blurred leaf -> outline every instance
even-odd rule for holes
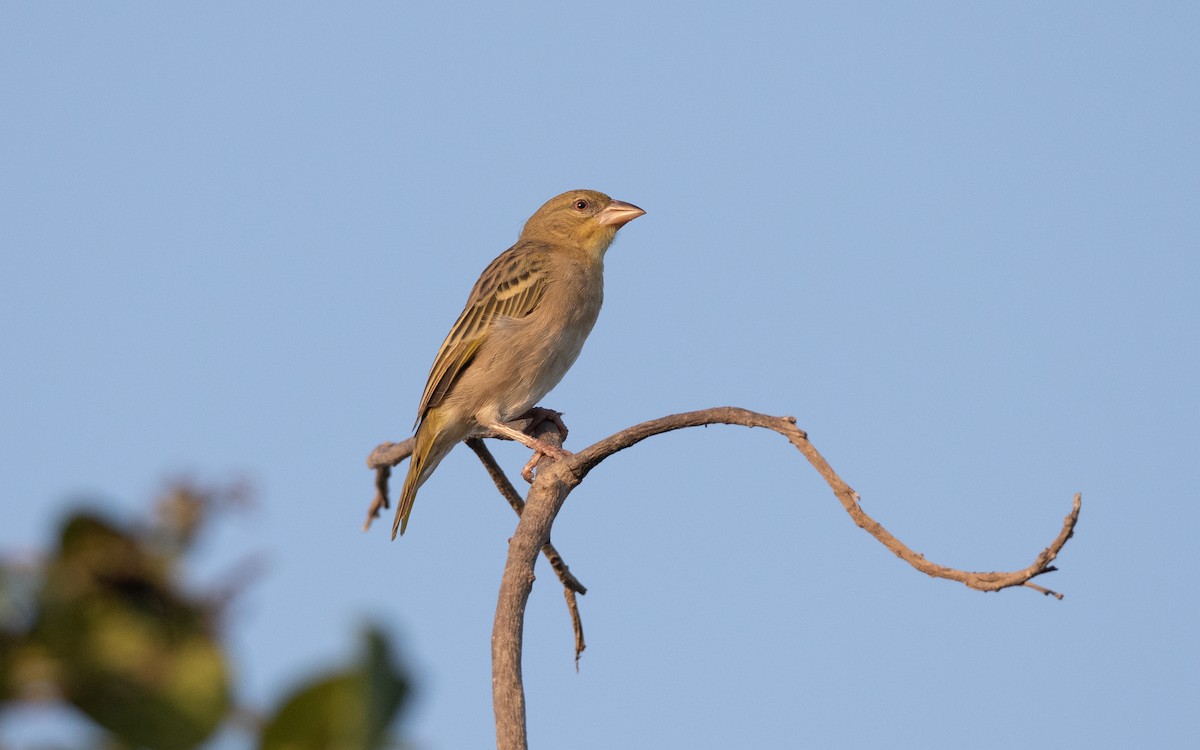
[[[228,674],[222,650],[211,632],[212,613],[206,603],[190,600],[175,588],[171,559],[148,552],[144,541],[125,533],[98,517],[82,514],[69,518],[62,531],[59,553],[47,564],[35,634],[49,656],[56,661],[58,687],[69,701],[128,744],[168,750],[193,747],[209,736],[229,711]]]
[[[9,598],[7,583],[7,571],[0,565],[0,703],[9,700],[14,692],[12,677],[15,647],[15,637],[9,633],[7,622],[9,618],[5,616],[6,604]]]
[[[0,631],[12,634],[27,632],[31,625],[35,608],[34,600],[40,583],[41,565],[24,564],[0,564]]]
[[[264,750],[372,750],[386,745],[388,728],[409,693],[408,680],[393,663],[387,641],[379,630],[372,628],[365,635],[365,652],[363,660],[356,668],[318,679],[303,686],[290,696],[264,729],[260,746]]]
[[[0,631],[0,703],[11,700],[15,693],[15,688],[13,676],[18,640],[14,635]]]

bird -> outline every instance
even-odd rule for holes
[[[418,490],[455,445],[474,434],[487,431],[518,441],[538,452],[562,458],[569,453],[504,424],[523,415],[559,383],[578,356],[597,319],[603,300],[603,260],[619,229],[646,211],[595,190],[569,190],[547,201],[526,222],[515,244],[495,258],[483,271],[434,359],[417,413],[415,441],[392,529],[392,540],[405,532]]]

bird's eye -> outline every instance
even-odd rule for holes
[[[586,210],[588,206],[588,201],[581,199],[575,202],[574,207],[578,210],[583,211],[581,210]]]

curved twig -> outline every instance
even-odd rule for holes
[[[587,593],[586,587],[573,575],[565,562],[548,538],[541,550],[562,584],[564,595],[572,622],[575,646],[575,663],[577,672],[580,658],[586,647],[576,594],[583,595]],[[518,516],[522,516],[525,506],[525,501],[517,492],[481,438],[469,438],[466,443],[478,456],[501,493],[508,501]]]
[[[524,611],[533,583],[533,566],[539,549],[548,541],[552,524],[570,491],[604,459],[649,437],[676,429],[713,424],[730,424],[771,429],[787,438],[824,478],[855,523],[919,571],[932,576],[958,581],[980,591],[994,591],[1013,586],[1026,586],[1061,599],[1061,595],[1030,583],[1031,578],[1055,570],[1050,564],[1071,536],[1079,515],[1081,498],[1078,493],[1056,539],[1024,570],[1009,572],[969,572],[937,565],[907,547],[861,509],[858,494],[843,481],[796,426],[794,417],[774,417],[734,407],[720,407],[663,417],[627,428],[573,455],[556,461],[544,457],[512,539],[499,593],[492,640],[493,670],[493,693],[498,749],[509,750],[526,749],[525,703],[521,673],[521,659]]]
[[[977,572],[958,570],[930,562],[896,538],[859,506],[859,496],[833,469],[809,441],[805,432],[796,426],[794,417],[774,417],[734,407],[717,407],[709,409],[668,416],[636,425],[596,443],[567,460],[580,480],[605,458],[651,436],[678,429],[711,424],[728,424],[771,429],[785,437],[802,453],[825,480],[855,523],[916,569],[931,576],[960,582],[969,587],[983,591],[997,591],[1004,588],[1027,585],[1032,578],[1052,571],[1050,564],[1071,536],[1080,511],[1081,497],[1078,493],[1057,538],[1027,568],[1010,572]],[[1061,599],[1063,595],[1035,586],[1030,587]]]
[[[376,447],[367,459],[368,467],[376,471],[375,488],[377,493],[369,507],[363,529],[368,530],[374,520],[380,517],[382,511],[389,508],[389,481],[392,467],[410,457],[415,443],[413,437],[397,443],[385,442]],[[586,595],[587,589],[570,570],[568,565],[552,543],[547,540],[541,550],[563,586],[574,637],[575,659],[577,671],[580,658],[586,646],[576,595]],[[480,437],[472,437],[464,441],[476,454],[502,495],[520,517],[525,503]],[[561,436],[555,444],[561,446]]]
[[[389,480],[392,468],[411,456],[416,440],[411,437],[398,443],[385,442],[376,447],[367,458],[367,465],[376,472],[375,486],[376,494],[369,507],[363,530],[367,532],[374,520],[380,517],[382,511],[390,507],[388,498],[389,490]]]

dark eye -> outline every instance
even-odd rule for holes
[[[580,199],[575,202],[574,207],[578,210],[582,211],[587,209],[589,204],[585,199]]]

